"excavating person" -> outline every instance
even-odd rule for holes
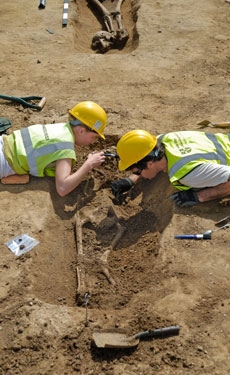
[[[180,191],[171,195],[171,199],[178,205],[182,207],[190,206],[224,197],[230,195],[230,134],[223,134],[219,133],[213,134],[197,131],[185,131],[171,132],[157,136],[157,137],[144,130],[132,130],[121,137],[117,144],[117,153],[119,157],[119,171],[131,171],[132,173],[129,177],[118,180],[112,183],[111,188],[117,202],[122,198],[123,194],[130,190],[137,181],[141,178],[148,179],[152,179],[160,172],[164,172],[168,174],[169,180],[174,187]]]
[[[77,104],[69,111],[69,121],[66,123],[60,123],[43,125],[39,124],[30,126],[22,129],[13,131],[10,135],[4,135],[0,137],[0,176],[2,183],[8,184],[19,183],[25,183],[29,181],[29,175],[38,177],[51,176],[55,176],[55,181],[57,193],[62,197],[74,190],[82,181],[93,168],[97,167],[103,163],[105,159],[104,152],[90,153],[86,160],[78,170],[72,173],[72,169],[76,161],[75,145],[82,147],[87,146],[94,143],[98,137],[105,139],[103,133],[107,120],[107,115],[103,108],[97,104],[91,101],[85,101]]]

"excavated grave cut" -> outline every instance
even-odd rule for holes
[[[118,171],[116,158],[108,157],[103,166],[94,170],[87,180],[82,183],[66,200],[66,204],[60,208],[60,219],[49,210],[49,233],[41,231],[41,247],[29,255],[33,260],[30,269],[30,282],[32,286],[32,292],[38,299],[51,304],[63,304],[71,306],[84,304],[84,294],[89,291],[90,297],[90,305],[96,308],[105,304],[110,300],[112,295],[116,294],[116,299],[111,300],[114,308],[120,308],[128,303],[133,294],[133,290],[143,290],[145,286],[141,276],[145,269],[146,262],[153,262],[158,255],[160,246],[160,234],[171,219],[171,207],[166,199],[160,209],[155,203],[157,198],[162,199],[161,195],[166,191],[166,180],[160,176],[156,184],[146,181],[139,184],[127,194],[126,202],[120,206],[114,204],[110,186],[114,180],[128,175]],[[119,140],[117,136],[106,137],[107,147],[105,151],[114,152],[114,145]],[[79,166],[85,158],[88,152],[78,152]],[[92,149],[102,149],[100,141]],[[166,214],[162,219],[161,210],[163,205]],[[60,198],[57,197],[55,204],[60,204]],[[42,277],[42,283],[38,282]]]
[[[83,52],[104,53],[103,51],[93,48],[92,41],[96,33],[107,30],[101,11],[93,4],[92,0],[84,0],[82,1],[77,1],[73,17],[73,22],[75,33],[75,47],[78,52]],[[136,0],[124,0],[120,7],[122,24],[127,31],[129,36],[127,41],[116,45],[105,52],[116,53],[119,51],[127,54],[137,48],[139,37],[136,26],[138,16],[139,2]],[[113,12],[116,7],[117,1],[105,0],[104,1],[100,0],[101,4],[109,11]],[[117,30],[117,24],[114,18],[112,22],[115,30]]]

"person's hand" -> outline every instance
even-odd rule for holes
[[[195,205],[199,203],[198,197],[196,193],[197,192],[192,191],[192,189],[189,190],[177,192],[171,195],[170,197],[178,206],[183,207],[187,207]]]
[[[121,204],[121,202],[123,194],[124,193],[130,190],[134,184],[132,180],[131,179],[127,177],[116,181],[111,184],[111,189],[114,196],[117,204]]]
[[[105,161],[105,157],[104,152],[93,152],[88,155],[86,163],[89,164],[91,169],[92,169],[99,166]]]

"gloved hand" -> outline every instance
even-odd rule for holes
[[[116,181],[111,184],[111,189],[116,201],[119,201],[123,193],[124,193],[130,190],[134,184],[132,180],[131,179],[127,177]]]
[[[195,205],[199,203],[199,201],[196,192],[192,191],[192,189],[189,190],[177,192],[171,195],[170,197],[178,206],[183,207],[187,207]]]

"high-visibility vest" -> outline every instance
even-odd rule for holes
[[[178,132],[173,132],[161,135],[157,137],[165,146],[165,153],[168,163],[168,171],[169,179],[173,186],[180,190],[186,190],[192,187],[180,184],[179,180],[201,164],[206,163],[212,163],[230,166],[230,134],[220,134],[222,133],[213,134],[196,131],[180,131]]]
[[[67,158],[72,160],[72,164],[74,164],[76,160],[76,155],[74,147],[75,140],[73,132],[69,123],[57,123],[55,124],[40,125],[42,124],[33,125],[23,129],[14,131],[12,134],[4,136],[4,153],[7,160],[13,170],[18,174],[30,174],[39,177],[55,175],[55,161],[62,159]]]

